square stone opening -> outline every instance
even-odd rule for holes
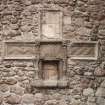
[[[42,78],[45,80],[49,81],[54,80],[58,80],[59,78],[59,61],[53,61],[55,60],[51,61],[43,61],[42,64]]]

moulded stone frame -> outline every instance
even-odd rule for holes
[[[61,87],[62,88],[67,86],[68,84],[66,75],[67,69],[67,45],[64,40],[63,43],[61,40],[57,41],[51,40],[53,41],[40,41],[38,47],[39,45],[39,59],[37,59],[37,64],[36,62],[37,68],[37,70],[35,72],[35,78],[33,82],[32,83],[31,82],[32,86],[40,88],[43,87]],[[42,79],[42,72],[43,74],[42,69],[42,62],[44,62],[45,61],[55,61],[59,62],[59,72],[58,76],[59,74],[59,79],[56,81],[47,82]],[[43,43],[52,43],[56,45],[56,43],[59,43],[62,47],[62,48],[64,51],[64,56],[58,58],[50,57],[41,58],[40,53],[40,48],[41,44],[45,44]]]
[[[63,12],[59,10],[47,9],[42,9],[44,10],[40,10],[39,15],[40,18],[39,21],[40,26],[39,27],[40,33],[39,31],[40,37],[40,39],[43,40],[49,40],[47,41],[52,40],[60,40],[58,39],[62,40],[63,38],[63,32],[62,31],[63,27],[62,29],[63,25]],[[60,26],[59,24],[60,28],[60,37],[58,38],[44,39],[42,37],[42,20],[41,22],[42,16],[42,12],[60,12]]]
[[[72,55],[68,54],[69,57],[73,60],[97,60],[98,58],[98,41],[76,41],[78,42],[73,42],[71,45],[76,43],[77,44],[88,44],[86,45],[90,44],[94,44],[95,47],[93,48],[95,48],[94,53],[95,55],[92,57],[88,57],[82,56]],[[70,49],[71,48],[67,49],[70,50]],[[71,47],[72,46],[70,46],[70,47]]]
[[[8,44],[12,44],[10,45],[17,44],[24,44],[22,45],[28,44],[32,44],[32,47],[35,49],[33,50],[38,49],[37,44],[36,42],[32,41],[15,41],[11,40],[13,41],[9,40],[11,41],[3,41],[3,59],[6,60],[26,60],[37,59],[38,57],[38,53],[36,53],[32,56],[28,57],[30,56],[26,56],[28,55],[21,57],[23,56],[14,57],[16,56],[8,56],[7,54],[7,50]]]

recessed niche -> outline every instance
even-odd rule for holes
[[[76,42],[72,44],[70,48],[70,53],[71,59],[86,59],[89,60],[87,59],[92,60],[96,60],[98,55],[98,43],[96,42]]]
[[[42,65],[43,79],[46,80],[58,80],[59,78],[59,62],[57,61],[44,61],[43,60]]]
[[[67,78],[65,77],[66,67],[66,62],[62,60],[40,60],[39,63],[39,74],[38,72],[39,76],[39,79],[36,79],[32,84],[36,87],[66,87],[67,85]]]

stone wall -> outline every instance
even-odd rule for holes
[[[103,0],[0,0],[0,48],[1,46],[0,52],[1,56],[0,61],[0,105],[105,105],[105,39],[105,1]],[[68,86],[64,88],[58,88],[60,87],[52,88],[37,88],[31,86],[31,82],[34,81],[35,75],[35,70],[37,67],[35,64],[33,59],[5,59],[3,47],[5,48],[4,41],[12,41],[10,40],[17,41],[35,41],[39,40],[40,36],[40,21],[39,12],[46,9],[63,11],[63,20],[62,31],[63,39],[68,41],[68,46],[70,46],[73,41],[98,41],[98,60],[72,60],[69,56],[67,59],[67,71],[66,76],[68,79]]]

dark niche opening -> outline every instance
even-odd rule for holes
[[[55,60],[51,61],[43,61],[42,64],[42,79],[47,81],[58,80],[59,78],[59,61],[53,61]]]

